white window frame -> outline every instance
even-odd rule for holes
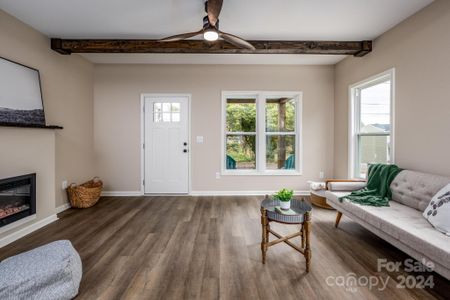
[[[395,67],[386,71],[373,76],[369,78],[349,86],[349,110],[350,114],[349,121],[349,141],[348,174],[349,178],[359,179],[363,178],[356,172],[358,168],[357,164],[359,161],[359,145],[358,140],[363,134],[359,133],[360,126],[360,90],[366,88],[379,84],[388,80],[391,80],[391,92],[390,115],[390,119],[391,125],[389,134],[380,133],[383,136],[390,136],[390,153],[391,163],[395,163]],[[372,133],[370,136],[377,135]]]
[[[252,175],[261,175],[298,176],[302,175],[303,158],[302,106],[302,99],[303,93],[299,91],[285,91],[279,92],[257,91],[222,91],[222,100],[221,136],[221,175],[229,176]],[[296,124],[295,128],[296,140],[295,163],[295,168],[290,170],[266,170],[266,159],[265,102],[267,98],[275,98],[278,97],[286,97],[293,98],[296,103]],[[247,98],[256,99],[256,109],[257,113],[256,128],[256,170],[230,170],[226,169],[226,103],[229,98],[236,98],[243,99]]]

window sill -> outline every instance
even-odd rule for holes
[[[222,171],[221,174],[223,176],[302,176],[302,173],[297,171],[262,171],[264,172],[252,171],[243,170],[241,171]]]

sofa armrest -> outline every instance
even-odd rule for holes
[[[353,191],[361,189],[365,187],[366,185],[366,181],[364,180],[357,180],[345,179],[346,180],[338,179],[328,179],[330,180],[326,180],[326,189],[330,191]]]

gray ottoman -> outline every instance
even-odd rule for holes
[[[61,240],[37,248],[6,259],[0,263],[0,299],[44,299],[48,300],[53,299],[72,299],[78,294],[78,290],[82,274],[82,263],[79,255],[69,240]]]

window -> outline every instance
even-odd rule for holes
[[[394,78],[394,70],[390,70],[351,87],[352,117],[350,139],[351,137],[350,166],[350,176],[354,178],[365,178],[368,170],[368,165],[372,163],[393,163],[393,147],[392,122]]]
[[[235,99],[227,99],[226,106],[226,169],[245,169],[256,170],[256,99],[254,96],[249,98]]]
[[[154,103],[153,110],[153,119],[155,123],[164,122],[180,122],[180,103],[163,103],[157,102],[159,103]]]
[[[223,174],[265,174],[269,175],[278,174],[300,174],[301,166],[300,158],[301,132],[301,93],[231,92],[223,92],[223,145],[222,168]]]

